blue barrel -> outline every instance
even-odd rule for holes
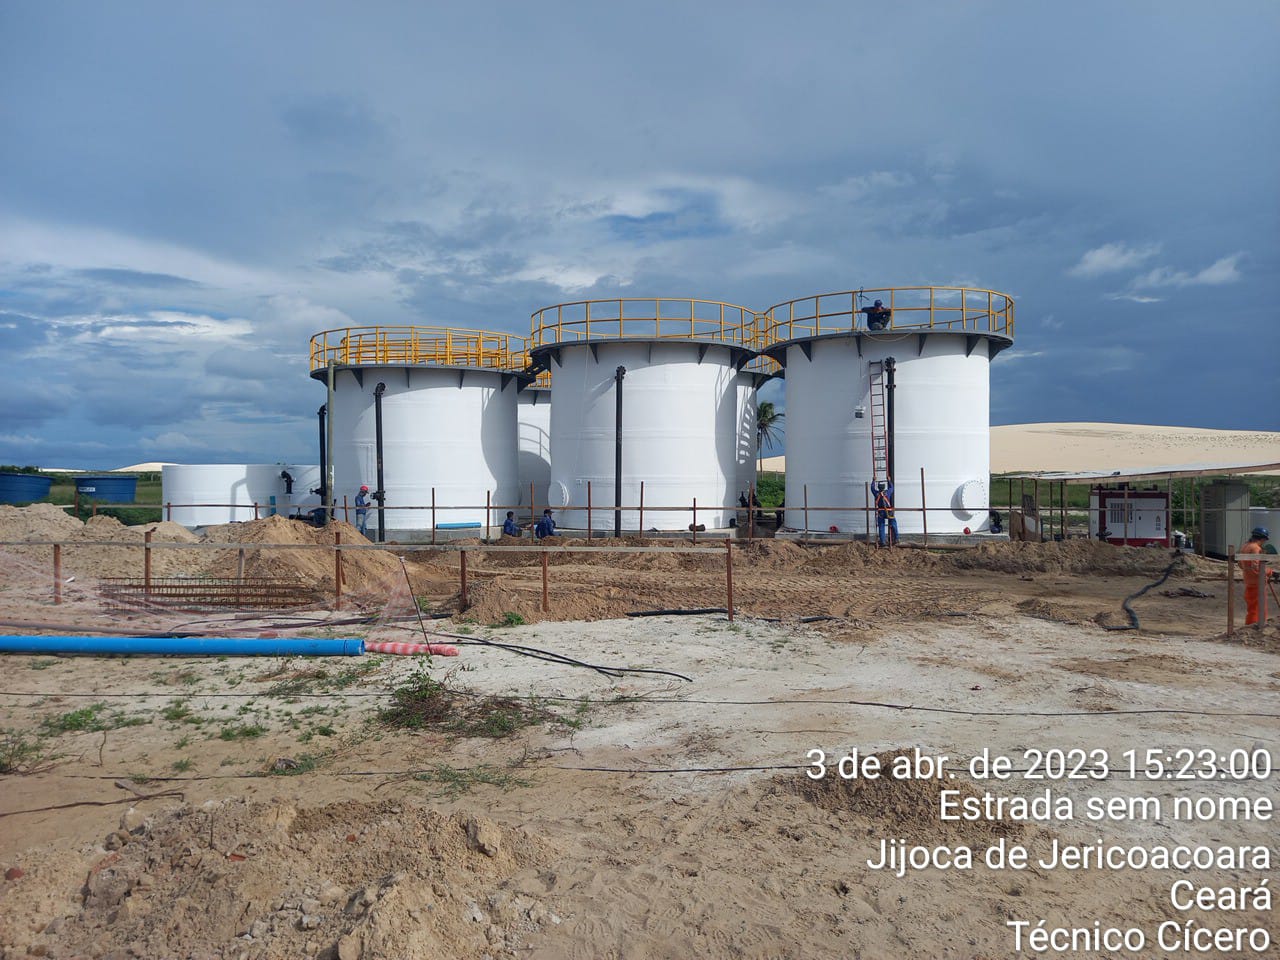
[[[110,475],[106,476],[80,476],[75,479],[78,496],[99,502],[122,503],[130,503],[135,500],[136,494],[137,477],[130,475]]]
[[[26,503],[44,500],[49,496],[53,478],[32,474],[0,472],[0,503]]]

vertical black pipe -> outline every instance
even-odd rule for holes
[[[319,447],[320,473],[321,479],[319,492],[323,507],[327,507],[329,501],[327,480],[328,476],[328,469],[326,435],[326,423],[327,405],[321,405],[317,412],[319,424]]]
[[[621,516],[623,464],[623,382],[626,372],[625,366],[618,366],[615,371],[616,418],[615,423],[615,500],[614,533],[615,537],[621,537]]]
[[[378,503],[378,525],[377,542],[385,542],[385,507],[382,398],[386,388],[384,382],[379,382],[374,389],[375,407],[376,486],[374,497]]]
[[[896,484],[895,455],[895,406],[894,401],[896,360],[892,357],[887,357],[883,363],[887,374],[886,427],[886,461],[888,477]]]

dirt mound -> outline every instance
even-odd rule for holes
[[[511,956],[521,947],[524,935],[558,919],[546,905],[518,891],[517,875],[553,861],[548,844],[517,829],[504,828],[484,818],[460,814],[446,816],[412,803],[343,803],[308,809],[240,800],[178,809],[137,825],[132,812],[107,843],[116,852],[99,854],[74,885],[45,883],[37,864],[8,895],[0,942],[17,952],[61,956],[125,956],[406,958]]]
[[[1026,542],[998,542],[982,544],[972,549],[951,555],[948,560],[953,568],[963,570],[987,570],[996,572],[1020,574],[1037,572],[1159,577],[1171,563],[1175,564],[1171,577],[1189,576],[1199,571],[1199,562],[1196,558],[1180,553],[1175,557],[1171,551],[1133,547],[1119,547],[1098,541],[1080,539],[1040,543]]]
[[[206,541],[234,543],[333,546],[335,531],[340,533],[343,544],[360,545],[370,543],[355,528],[342,521],[336,521],[321,529],[276,514],[263,519],[210,527],[205,532]],[[292,577],[330,592],[334,585],[334,559],[331,551],[312,549],[280,549],[260,550],[246,549],[244,572],[247,577]],[[382,593],[403,576],[399,560],[389,552],[374,550],[350,550],[343,553],[344,590],[355,593],[368,592]],[[238,551],[216,551],[212,558],[205,553],[199,575],[215,577],[235,577],[238,567]]]
[[[82,529],[83,524],[64,510],[50,503],[38,503],[22,508],[0,504],[0,541],[62,540],[74,535]]]
[[[1236,644],[1274,654],[1280,654],[1280,615],[1272,613],[1278,619],[1270,619],[1265,626],[1260,627],[1256,624],[1236,628],[1230,636],[1225,633],[1219,634],[1211,639],[1216,642]]]
[[[821,781],[804,776],[778,779],[778,786],[831,813],[872,821],[877,836],[906,838],[909,842],[933,842],[935,838],[984,848],[999,838],[1021,836],[1025,829],[1022,824],[1008,821],[941,821],[939,814],[941,789],[958,790],[961,799],[982,796],[965,782],[917,779],[898,780],[888,775],[894,760],[901,756],[912,757],[912,750],[898,750],[879,753],[882,774],[879,779],[843,779],[832,768]]]
[[[1088,618],[1081,615],[1080,611],[1071,606],[1055,603],[1039,598],[1030,598],[1017,604],[1016,609],[1024,615],[1050,621],[1071,624],[1078,624]]]

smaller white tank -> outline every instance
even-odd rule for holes
[[[320,485],[320,471],[318,465],[280,464],[170,464],[162,467],[162,500],[165,505],[165,519],[191,528],[262,518],[277,513],[287,515],[319,506],[319,497],[311,492]],[[293,479],[291,484],[286,482],[285,472]]]

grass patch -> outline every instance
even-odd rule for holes
[[[500,621],[490,625],[496,628],[520,626],[528,624],[526,620],[520,613],[513,611],[505,611]]]
[[[273,761],[267,771],[269,775],[278,776],[296,776],[312,772],[319,768],[324,759],[324,755],[304,754],[298,758],[280,757]]]
[[[258,724],[230,724],[222,728],[219,732],[219,739],[226,741],[232,741],[257,738],[266,732],[266,728]]]
[[[176,772],[182,773],[190,771],[194,766],[194,761],[189,758],[182,758],[172,763],[172,769]]]
[[[392,692],[392,704],[379,712],[378,719],[385,726],[414,730],[435,730],[462,736],[497,738],[505,737],[524,727],[555,720],[556,716],[536,703],[505,697],[477,696],[451,689],[443,683],[432,678],[423,670],[418,670]]]
[[[528,786],[529,782],[514,775],[509,768],[504,768],[487,765],[465,768],[457,768],[444,764],[435,764],[428,770],[415,774],[414,779],[419,782],[435,784],[439,787],[436,796],[457,796],[466,792],[478,785],[488,785],[506,789]]]
[[[29,665],[30,669],[39,671],[44,670],[58,663],[58,658],[50,658],[48,659],[39,659],[32,661]]]
[[[105,709],[105,703],[98,703],[56,716],[44,718],[41,722],[41,727],[45,734],[50,735],[79,732],[95,732],[142,725],[149,721],[141,717],[129,717],[119,711],[104,717],[101,712]]]

